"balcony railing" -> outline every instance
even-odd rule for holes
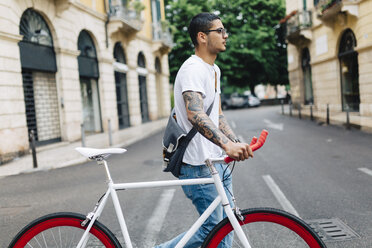
[[[311,11],[307,10],[302,10],[304,11],[298,12],[293,16],[287,20],[287,36],[289,36],[303,29],[308,28],[312,26],[312,16]]]
[[[359,13],[359,4],[362,0],[320,0],[315,3],[315,5],[317,13],[317,17],[323,21],[327,21],[332,20],[341,12],[346,12],[351,15],[358,17]]]
[[[109,11],[109,15],[110,21],[118,20],[122,22],[126,25],[126,28],[131,29],[133,29],[137,31],[141,30],[143,23],[141,19],[141,14],[140,12],[130,8],[121,1],[119,0],[113,0],[109,1],[109,3],[110,7]]]
[[[319,0],[315,7],[316,7],[317,15],[317,17],[324,21],[331,19],[337,15],[341,10],[342,4],[342,0]]]
[[[338,4],[339,4],[343,1],[341,0],[319,0],[316,6],[320,13],[324,13],[326,11],[330,9]]]
[[[305,10],[301,11],[293,12],[291,16],[287,19],[285,23],[286,25],[286,37],[289,42],[295,44],[301,39],[304,37],[308,39],[301,31],[310,28],[312,25],[312,12],[308,10]]]
[[[170,48],[172,48],[174,45],[172,36],[168,25],[164,23],[160,22],[155,22],[157,23],[153,23],[153,40],[162,42],[164,45]]]

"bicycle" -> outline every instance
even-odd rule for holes
[[[235,207],[231,207],[224,189],[223,182],[213,164],[222,163],[229,163],[233,161],[230,157],[211,159],[207,159],[206,164],[212,173],[210,178],[159,181],[115,184],[112,180],[106,158],[111,155],[123,153],[127,150],[120,148],[101,149],[83,148],[76,148],[82,155],[104,166],[108,182],[108,188],[106,192],[97,202],[92,212],[85,216],[80,214],[66,212],[49,214],[33,221],[22,229],[11,242],[9,248],[32,247],[103,247],[118,248],[122,247],[115,235],[106,227],[98,221],[110,195],[111,196],[126,247],[133,248],[132,244],[116,190],[174,186],[204,184],[214,184],[219,194],[213,202],[191,227],[175,248],[182,248],[219,204],[223,204],[227,217],[214,227],[205,240],[202,247],[210,248],[217,247],[226,235],[234,230],[235,234],[233,247],[273,247],[296,247],[322,248],[326,246],[315,232],[304,221],[293,215],[278,209],[266,208],[260,208],[241,210],[236,206],[236,202],[233,197]],[[264,144],[268,132],[264,129],[259,138],[254,137],[250,145],[253,151],[257,150]]]

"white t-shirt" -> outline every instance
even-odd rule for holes
[[[182,128],[187,132],[189,132],[193,126],[187,118],[185,103],[182,94],[183,92],[188,91],[200,92],[202,94],[204,106],[204,110],[206,113],[214,99],[214,104],[209,117],[218,129],[219,123],[220,87],[220,77],[221,73],[219,67],[214,64],[213,66],[205,62],[200,57],[193,55],[185,61],[179,70],[176,77],[174,89],[174,98],[177,121]],[[214,158],[222,156],[222,149],[197,132],[188,145],[183,158],[184,163],[192,165],[204,165],[207,158]],[[217,74],[217,93],[215,90],[215,71]]]

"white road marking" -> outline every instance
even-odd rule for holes
[[[233,121],[231,121],[231,126],[234,130],[236,127],[236,123]]]
[[[372,176],[372,170],[371,170],[367,168],[358,168],[358,170],[359,170],[371,176]]]
[[[143,235],[144,242],[143,247],[154,247],[156,240],[156,238],[161,230],[163,223],[169,208],[175,192],[175,189],[168,189],[163,191],[162,195],[161,195],[157,205],[153,212],[144,232]]]
[[[296,210],[285,196],[278,186],[275,182],[270,175],[264,175],[263,178],[266,183],[274,195],[285,211],[286,211],[298,217],[300,217],[297,211]]]
[[[272,128],[278,130],[283,131],[284,126],[283,123],[274,123],[267,119],[264,119],[265,124],[270,128]]]

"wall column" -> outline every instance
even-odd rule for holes
[[[66,49],[56,48],[56,53],[58,70],[57,75],[57,83],[60,97],[59,101],[61,105],[61,116],[60,114],[62,140],[67,141],[75,141],[81,139],[81,131],[80,124],[82,123],[81,114],[82,110],[80,86],[79,77],[77,58],[80,53],[78,50],[70,50]]]
[[[0,143],[0,164],[26,152],[29,147],[27,125],[26,120],[23,87],[20,59],[20,50],[18,44],[22,39],[22,36],[0,32],[0,71],[1,75],[0,80],[0,99],[1,103],[0,108],[0,140],[5,141]]]

